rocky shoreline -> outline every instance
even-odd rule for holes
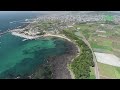
[[[49,57],[48,60],[46,64],[40,66],[40,68],[36,71],[38,75],[34,75],[33,73],[33,77],[32,75],[33,79],[72,79],[72,77],[68,68],[68,63],[69,65],[72,61],[72,59],[74,59],[78,53],[79,52],[78,49],[75,44],[69,41],[65,40],[65,44],[66,42],[69,46],[65,52],[65,54],[59,56]],[[37,72],[41,70],[41,68],[44,68],[42,67],[46,68],[46,66],[49,67],[49,70],[47,69],[50,75],[45,76],[41,76],[41,74]],[[49,78],[46,77],[51,77]],[[50,72],[51,70],[51,74]]]

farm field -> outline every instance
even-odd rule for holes
[[[98,62],[99,72],[102,79],[117,79],[115,78],[120,79],[120,67],[117,67],[105,64],[101,63]]]
[[[84,35],[86,39],[87,39],[91,46],[94,52],[104,53],[108,54],[112,54],[114,58],[114,54],[115,56],[120,58],[120,26],[118,25],[107,24],[103,23],[105,24],[97,23],[92,23],[90,24],[80,24],[75,26],[76,30],[75,31],[75,35],[80,36],[78,37],[82,38],[81,35]],[[116,67],[114,64],[112,67],[112,64],[108,63],[105,64],[98,62],[99,71],[100,75],[100,78],[105,79],[112,79],[116,78],[120,79],[120,67]],[[92,68],[91,67],[90,79],[95,78],[92,74],[94,69]],[[120,64],[119,60],[118,62],[110,60],[111,62],[111,63],[115,64],[116,62],[116,64]],[[109,58],[107,62],[109,62]],[[105,58],[104,56],[103,58]]]
[[[98,62],[110,65],[118,67],[120,67],[120,58],[119,58],[116,56],[112,54],[103,53],[95,52],[94,52],[97,60]]]
[[[81,34],[83,34],[90,44],[94,51],[95,52],[108,53],[113,54],[119,57],[120,57],[120,26],[118,25],[107,24],[103,23],[105,24],[99,23],[86,23],[84,24],[79,24],[74,26],[75,31],[74,31],[76,35],[80,37],[81,39],[80,35],[81,37]]]
[[[90,79],[95,79],[95,76],[94,67],[91,67],[90,70],[91,70],[90,75]]]

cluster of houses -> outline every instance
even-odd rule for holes
[[[24,33],[30,35],[34,35],[32,36],[37,35],[43,33],[43,32],[46,33],[46,31],[50,33],[58,34],[59,32],[59,30],[61,30],[65,28],[69,28],[73,27],[73,25],[77,22],[88,22],[101,21],[105,21],[104,17],[106,16],[104,15],[96,15],[82,14],[84,15],[80,14],[73,14],[75,15],[69,14],[65,14],[60,15],[46,15],[39,17],[35,20],[36,22],[39,21],[37,22],[43,21],[47,21],[45,22],[49,21],[53,21],[57,20],[61,22],[56,23],[53,25],[51,26],[53,27],[47,28],[50,30],[46,30],[42,31],[44,30],[39,30],[39,29],[38,27],[32,28],[30,28],[28,27],[29,30],[24,32]],[[120,16],[114,16],[114,20],[117,22],[120,22]],[[96,31],[96,33],[105,33],[105,31]],[[102,24],[100,25],[104,27],[104,24]],[[79,27],[78,29],[80,29]]]

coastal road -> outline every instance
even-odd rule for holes
[[[98,66],[96,57],[89,43],[86,39],[84,35],[81,33],[80,32],[80,37],[81,35],[83,39],[82,40],[88,45],[92,52],[93,56],[93,60],[95,64],[95,73],[96,79],[100,79],[100,76]]]

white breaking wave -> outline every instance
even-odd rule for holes
[[[17,36],[27,39],[35,39],[41,37],[39,36],[28,36],[30,35],[21,34],[17,32],[13,32],[10,34]]]
[[[22,22],[26,20],[29,20],[27,19],[24,20],[12,21],[8,23],[13,23]]]
[[[11,21],[13,22],[8,22],[11,23],[15,23],[19,21]]]

